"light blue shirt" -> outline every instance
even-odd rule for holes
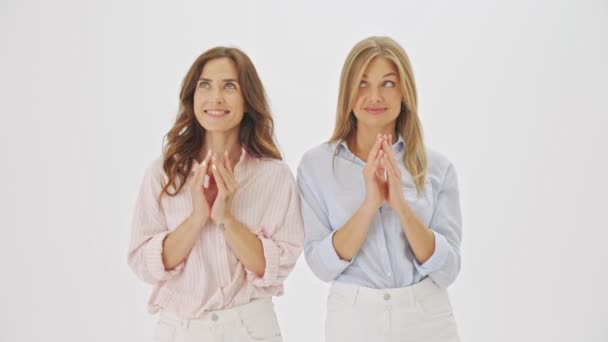
[[[348,150],[346,143],[325,143],[310,150],[303,157],[298,168],[297,180],[301,194],[302,211],[305,227],[305,256],[310,269],[323,281],[335,281],[379,289],[405,287],[419,282],[428,276],[440,287],[446,287],[453,283],[460,269],[461,215],[457,178],[453,165],[442,155],[427,148],[429,170],[423,190],[418,197],[412,177],[403,164],[399,163],[402,175],[404,197],[420,219],[435,234],[435,251],[423,265],[417,262],[409,245],[396,212],[385,202],[375,214],[365,241],[356,256],[350,261],[339,259],[332,242],[333,234],[348,222],[361,205],[365,197],[365,185],[362,170],[365,163]],[[403,158],[404,140],[400,137],[392,147],[398,161]]]

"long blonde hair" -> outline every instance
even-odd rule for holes
[[[405,144],[405,152],[402,160],[406,169],[412,176],[418,192],[422,190],[428,171],[428,163],[426,151],[423,141],[422,127],[417,112],[417,96],[413,72],[408,56],[402,47],[395,41],[388,37],[369,37],[356,44],[349,53],[343,67],[341,74],[335,129],[329,141],[331,143],[344,141],[349,142],[354,139],[357,128],[357,121],[352,110],[357,90],[365,69],[372,59],[376,57],[382,57],[392,61],[398,70],[402,96],[402,107],[396,121],[396,132],[403,137]]]
[[[193,105],[193,100],[197,82],[206,63],[213,59],[224,58],[229,58],[235,65],[245,104],[245,113],[239,127],[239,142],[252,157],[282,159],[281,154],[274,140],[274,125],[262,83],[253,64],[247,55],[239,49],[230,47],[215,47],[205,52],[197,58],[185,76],[179,96],[180,102],[180,110],[173,126],[166,136],[163,157],[163,168],[168,178],[159,196],[159,201],[163,194],[174,196],[181,190],[187,177],[191,170],[194,160],[202,147],[206,130],[200,125],[195,116]]]

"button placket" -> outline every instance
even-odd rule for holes
[[[217,245],[219,250],[218,252],[219,256],[218,265],[218,278],[221,287],[227,286],[230,281],[230,271],[228,261],[228,247],[227,242],[224,237],[222,232],[220,232],[218,227],[217,241]]]
[[[379,235],[378,244],[380,250],[385,250],[383,257],[383,266],[385,275],[389,278],[392,278],[392,266],[388,250],[389,249],[384,247],[387,246],[387,231],[386,226],[390,227],[392,223],[390,215],[390,207],[384,203],[378,210],[378,214],[380,219],[381,229],[377,232]],[[391,284],[395,284],[396,279],[387,279]]]

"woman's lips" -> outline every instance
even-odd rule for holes
[[[384,113],[387,109],[388,108],[380,107],[366,107],[368,108],[364,108],[364,110],[373,115],[378,115]]]
[[[229,114],[229,111],[225,110],[205,110],[204,112],[209,116],[213,117],[214,118],[219,118]]]

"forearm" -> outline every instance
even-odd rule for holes
[[[163,261],[166,270],[171,270],[181,263],[187,256],[198,238],[201,230],[205,223],[198,219],[189,216],[173,231],[169,234],[168,234],[163,243],[163,251],[162,253]]]
[[[248,229],[245,225],[241,223],[233,217],[227,217],[224,221],[224,235],[227,242],[230,247],[244,267],[253,272],[260,277],[264,275],[266,264],[263,247],[262,243],[259,238]]]
[[[404,204],[398,212],[399,219],[401,223],[403,231],[417,261],[422,264],[428,260],[433,254],[435,250],[435,236],[431,230],[420,220],[408,204]]]
[[[333,245],[338,255],[341,259],[350,261],[358,252],[364,242],[377,209],[372,203],[364,202],[361,206],[348,221],[345,225],[338,229],[333,236]]]

